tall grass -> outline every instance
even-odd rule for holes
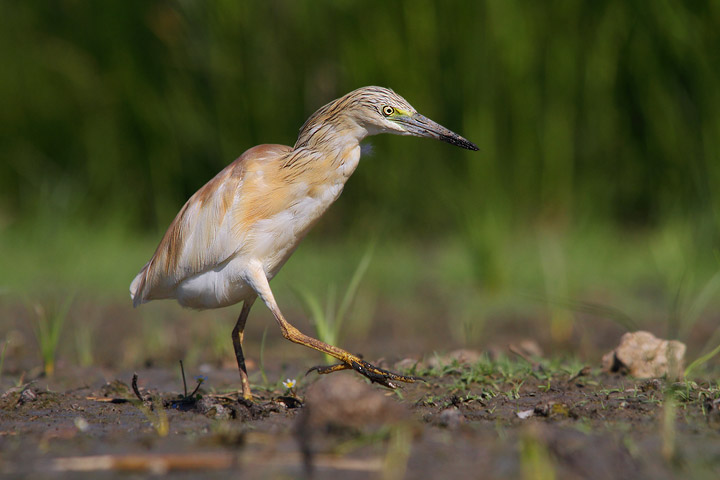
[[[326,294],[325,308],[322,307],[319,297],[302,288],[295,288],[309,313],[311,321],[315,329],[318,339],[331,345],[337,345],[339,340],[346,317],[356,298],[360,284],[367,271],[372,259],[375,246],[372,242],[359,261],[343,293],[339,305],[337,301],[337,290],[335,284],[331,281]],[[335,359],[326,353],[325,358],[329,363]]]
[[[720,344],[714,348],[714,349],[707,353],[701,356],[696,359],[685,369],[684,374],[685,378],[692,378],[692,374],[696,371],[696,369],[704,365],[717,355],[720,353]]]
[[[451,9],[432,2],[411,0],[382,3],[369,10],[363,2],[231,2],[107,5],[71,3],[58,7],[42,2],[12,2],[0,22],[0,46],[6,66],[0,93],[7,103],[0,120],[0,206],[0,226],[27,218],[72,217],[95,223],[114,216],[134,228],[162,231],[189,195],[248,147],[265,142],[293,143],[298,128],[317,107],[358,86],[376,83],[393,87],[423,112],[479,144],[478,154],[419,139],[379,139],[376,157],[362,165],[333,215],[337,226],[358,225],[363,229],[384,215],[389,229],[415,234],[456,228],[441,193],[456,195],[462,187],[475,194],[460,200],[467,211],[502,206],[515,225],[540,220],[560,225],[603,219],[625,226],[654,227],[671,217],[702,216],[710,220],[697,233],[706,239],[717,237],[720,214],[720,95],[720,64],[712,57],[720,39],[715,2],[692,4],[610,1],[528,5],[520,0],[456,2]],[[111,33],[104,26],[116,19]]]
[[[55,371],[55,365],[59,343],[68,312],[73,300],[73,296],[68,296],[59,305],[34,303],[33,308],[35,316],[33,323],[33,329],[38,346],[40,350],[44,373],[48,376],[52,376]]]

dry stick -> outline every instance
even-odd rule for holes
[[[196,394],[203,382],[203,380],[198,378],[197,383],[198,381],[197,385],[193,391],[190,395],[190,397],[194,397],[195,393]],[[186,394],[186,398],[188,398],[187,396]]]
[[[582,376],[586,376],[590,373],[591,369],[589,366],[584,366],[578,373],[569,378],[568,383],[570,383]]]
[[[118,404],[123,403],[127,403],[131,401],[125,398],[102,397],[92,396],[85,396],[86,400],[87,400],[104,403],[116,403]]]
[[[237,396],[233,396],[228,394],[223,394],[209,393],[211,394],[206,394],[206,396],[214,399],[230,401],[230,402],[234,402],[238,400]]]
[[[145,401],[139,391],[137,383],[138,377],[137,373],[134,373],[133,376],[131,384],[132,388],[133,391],[140,401],[143,402]]]
[[[241,460],[238,456],[227,453],[201,452],[186,452],[181,454],[142,454],[106,455],[56,458],[51,463],[51,470],[58,472],[92,472],[96,471],[139,472],[150,472],[158,474],[174,471],[222,470],[236,467]],[[339,458],[327,455],[318,455],[315,460],[317,466],[329,469],[364,472],[376,472],[383,470],[382,458],[357,459],[353,458]],[[271,457],[271,463],[255,458],[251,459],[246,463],[257,466],[277,465],[288,466],[296,466],[301,460],[296,453]]]
[[[519,349],[513,344],[510,344],[508,347],[509,351],[514,354],[518,356],[524,360],[529,364],[534,367],[538,364],[535,362],[526,354]]]
[[[181,371],[183,383],[184,391],[184,398],[187,398],[187,387],[184,369],[183,362],[182,360],[179,360]]]
[[[168,471],[209,470],[227,469],[233,466],[236,462],[235,456],[225,453],[197,453],[188,452],[180,454],[150,454],[108,455],[77,457],[58,458],[53,461],[52,470],[61,472],[72,471],[108,471],[139,472],[148,471],[156,473],[164,473]]]

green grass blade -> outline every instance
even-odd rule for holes
[[[713,299],[717,298],[717,294],[720,289],[720,272],[716,272],[707,282],[693,300],[689,308],[686,318],[684,319],[684,323],[682,331],[680,335],[681,338],[686,336],[690,328],[696,323],[700,316],[710,304]]]
[[[689,377],[692,372],[698,367],[704,364],[717,355],[720,351],[720,344],[710,352],[700,357],[691,363],[685,370],[684,375],[686,378]]]
[[[374,254],[375,242],[372,242],[361,259],[352,276],[344,295],[338,311],[336,320],[338,330],[344,319],[347,312],[356,296],[360,284],[367,271]]]

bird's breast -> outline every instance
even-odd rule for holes
[[[268,278],[272,278],[289,257],[310,229],[337,198],[343,190],[344,183],[336,183],[330,185],[320,186],[316,185],[308,189],[305,195],[299,196],[292,201],[285,210],[281,211],[269,218],[257,221],[250,233],[252,250],[251,256],[262,260]]]
[[[306,164],[304,169],[289,176],[289,180],[273,185],[268,184],[268,197],[264,201],[285,206],[273,214],[255,221],[248,232],[247,249],[244,253],[261,261],[269,278],[273,277],[289,257],[310,229],[340,195],[347,180],[357,167],[360,156],[360,149],[358,145],[342,152],[342,158],[323,158]]]

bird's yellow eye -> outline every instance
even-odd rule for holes
[[[393,114],[395,110],[394,109],[393,107],[388,106],[384,106],[382,109],[382,113],[387,117]]]

